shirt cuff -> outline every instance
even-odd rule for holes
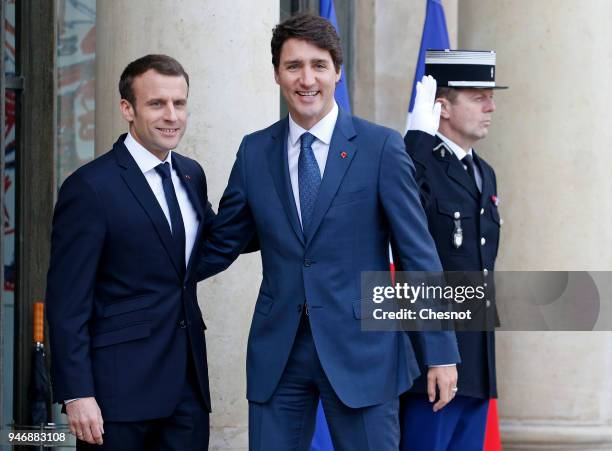
[[[445,367],[449,367],[456,366],[456,364],[454,363],[450,364],[445,364],[433,365],[429,365],[429,368]]]

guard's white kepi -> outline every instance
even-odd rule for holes
[[[495,80],[496,53],[492,51],[458,50],[446,50],[428,50],[426,54],[425,63],[425,74],[433,76],[436,79],[438,87],[504,89],[508,87],[504,86],[497,86]]]

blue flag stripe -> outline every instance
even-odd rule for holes
[[[410,113],[413,109],[416,92],[416,84],[423,77],[425,70],[425,58],[427,49],[449,49],[450,45],[445,17],[444,10],[440,0],[427,0],[426,13],[421,42],[412,88],[410,102],[408,110]]]
[[[335,98],[340,108],[349,113],[351,112],[348,90],[344,68],[342,68],[342,74],[340,80],[336,86],[335,94]],[[336,14],[333,0],[320,0],[319,5],[320,15],[330,21],[336,30],[339,36],[341,34],[338,26]]]

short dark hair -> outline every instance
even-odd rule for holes
[[[455,103],[456,100],[459,94],[459,90],[455,88],[447,87],[438,87],[436,93],[436,98],[445,98],[451,103]]]
[[[271,40],[272,60],[272,64],[277,71],[280,63],[280,56],[283,44],[287,39],[294,38],[308,42],[324,50],[329,51],[337,73],[342,65],[343,60],[342,49],[340,39],[334,27],[328,20],[316,15],[306,13],[293,16],[279,24],[273,30],[273,35]]]
[[[119,83],[119,90],[121,98],[130,102],[135,109],[135,98],[132,86],[134,79],[151,69],[163,75],[174,76],[183,76],[189,88],[189,76],[179,62],[170,56],[158,54],[149,54],[133,61],[126,66],[121,75]]]

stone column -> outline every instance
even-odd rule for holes
[[[104,153],[120,134],[128,130],[118,110],[119,97],[117,85],[121,72],[127,63],[147,53],[163,53],[173,56],[183,64],[191,79],[189,98],[190,117],[187,131],[178,150],[200,162],[207,174],[209,195],[215,211],[228,178],[240,141],[245,134],[267,126],[279,119],[279,92],[273,78],[270,50],[271,31],[279,16],[279,2],[275,0],[229,2],[218,0],[151,0],[97,1],[96,154]],[[253,307],[261,278],[259,253],[241,258],[228,271],[200,285],[198,292],[201,308],[208,326],[207,339],[213,410],[211,417],[211,449],[247,449],[247,413],[245,369],[246,343]]]
[[[496,169],[504,222],[498,270],[609,270],[612,266],[612,196],[612,181],[610,177],[612,132],[607,115],[609,100],[612,96],[609,20],[612,15],[612,3],[606,0],[579,2],[572,0],[541,1],[509,0],[502,2],[484,2],[480,0],[462,0],[459,5],[459,47],[466,49],[493,49],[497,51],[497,80],[510,86],[509,90],[496,92],[497,110],[489,137],[478,146],[479,151]],[[498,334],[498,370],[501,397],[499,402],[505,449],[595,450],[612,448],[612,392],[610,383],[612,340],[609,332],[557,333],[516,332]]]

